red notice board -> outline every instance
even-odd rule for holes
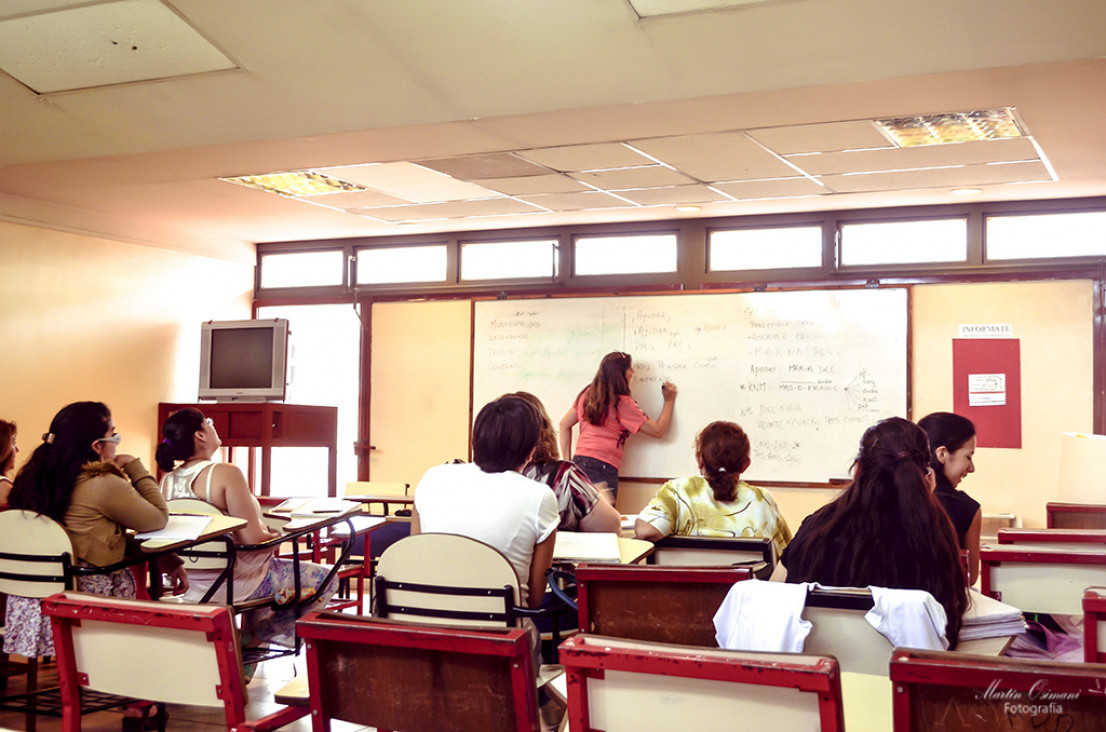
[[[953,400],[955,413],[971,419],[977,428],[977,447],[1021,448],[1020,344],[1019,339],[953,339]]]

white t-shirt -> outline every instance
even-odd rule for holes
[[[508,557],[518,576],[521,590],[520,604],[525,604],[528,596],[528,578],[534,547],[549,537],[559,524],[558,502],[551,489],[516,472],[486,473],[473,463],[439,465],[427,471],[416,488],[414,499],[422,533],[449,533],[467,536],[491,545]]]

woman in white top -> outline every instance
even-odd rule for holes
[[[161,480],[161,491],[166,499],[197,498],[207,501],[228,515],[246,520],[247,525],[233,534],[238,545],[258,544],[281,536],[263,523],[260,506],[239,468],[233,464],[217,463],[211,460],[222,444],[212,422],[197,409],[185,408],[171,414],[162,427],[163,441],[156,449],[156,462],[163,471],[169,471]],[[270,597],[292,599],[294,595],[295,575],[293,560],[275,558],[273,549],[239,552],[234,571],[234,598],[239,599]],[[251,647],[273,644],[293,646],[296,615],[294,609],[278,610],[267,607],[249,611],[243,619],[243,644]],[[307,609],[321,609],[334,592],[335,582],[320,591],[329,569],[324,566],[307,562],[299,562],[302,593],[317,593],[317,600]],[[185,600],[198,603],[219,574],[215,571],[189,570],[190,587]],[[225,596],[220,588],[211,599],[217,602]]]

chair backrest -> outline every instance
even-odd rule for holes
[[[1106,588],[1100,587],[1092,587],[1084,591],[1082,602],[1082,607],[1084,615],[1084,660],[1089,663],[1106,663]]]
[[[451,534],[427,533],[406,537],[389,547],[380,557],[373,586],[373,615],[383,618],[401,618],[429,624],[484,626],[514,624],[513,608],[519,597],[519,580],[509,560],[495,548],[472,538]]]
[[[1025,549],[1014,545],[1007,547],[982,547],[980,554],[981,564],[980,577],[981,589],[983,593],[1027,612],[1077,614],[1082,612],[1082,596],[1086,587],[1106,585],[1106,552],[1094,552],[1035,549]]]
[[[1080,529],[1034,529],[1004,528],[997,531],[997,543],[1003,546],[1013,546],[1020,549],[1045,549],[1065,551],[1097,552],[1106,552],[1106,530]]]
[[[870,589],[843,589],[839,590],[813,590],[808,594],[802,618],[811,622],[812,627],[804,646],[804,653],[831,655],[837,658],[843,672],[853,672],[886,677],[892,645],[889,640],[870,625],[864,617],[874,604]]]
[[[62,526],[47,516],[24,510],[11,509],[0,513],[0,593],[35,598],[41,598],[73,588],[72,560],[73,546],[68,534]]]
[[[184,559],[186,570],[224,570],[229,562],[226,540],[220,539],[195,545],[178,551],[178,555]],[[207,515],[224,515],[222,511],[213,504],[198,498],[179,498],[166,501],[169,513]]]
[[[771,574],[776,561],[775,546],[771,539],[746,537],[732,538],[670,535],[656,542],[654,551],[647,559],[647,563],[665,566],[730,566],[736,564],[750,564],[763,563],[767,566],[761,569],[762,579],[767,579]]]
[[[713,618],[731,586],[736,582],[753,578],[752,567],[670,567],[643,565],[579,565],[575,574],[578,585],[579,628],[590,634],[694,646],[717,647]]]
[[[1039,662],[1013,658],[905,650],[896,650],[891,657],[890,676],[894,688],[893,713],[895,732],[927,732],[940,729],[1007,730],[1011,732],[1038,732],[1042,730],[1106,730],[1106,665]]]
[[[1046,506],[1046,524],[1047,528],[1082,529],[1106,529],[1106,504],[1087,504],[1048,502]]]
[[[827,732],[844,728],[839,666],[832,657],[804,654],[769,654],[658,644],[579,634],[561,644],[561,661],[567,670],[570,729],[645,732],[700,727],[704,729],[734,728],[738,720],[742,729],[817,730]]]
[[[65,714],[80,713],[79,692],[81,688],[154,701],[224,708],[229,727],[244,721],[244,688],[239,651],[232,616],[227,608],[215,605],[168,605],[156,602],[129,600],[69,592],[43,600],[43,613],[53,618],[57,663]]]
[[[306,641],[308,682],[311,693],[311,711],[317,729],[328,727],[331,718],[380,729],[426,732],[445,730],[492,732],[538,732],[536,692],[527,633],[521,629],[482,630],[390,622],[367,618],[329,613],[311,613],[297,623],[299,635]]]

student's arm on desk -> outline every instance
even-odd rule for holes
[[[665,538],[665,534],[652,525],[640,518],[635,520],[635,538],[655,542]]]

